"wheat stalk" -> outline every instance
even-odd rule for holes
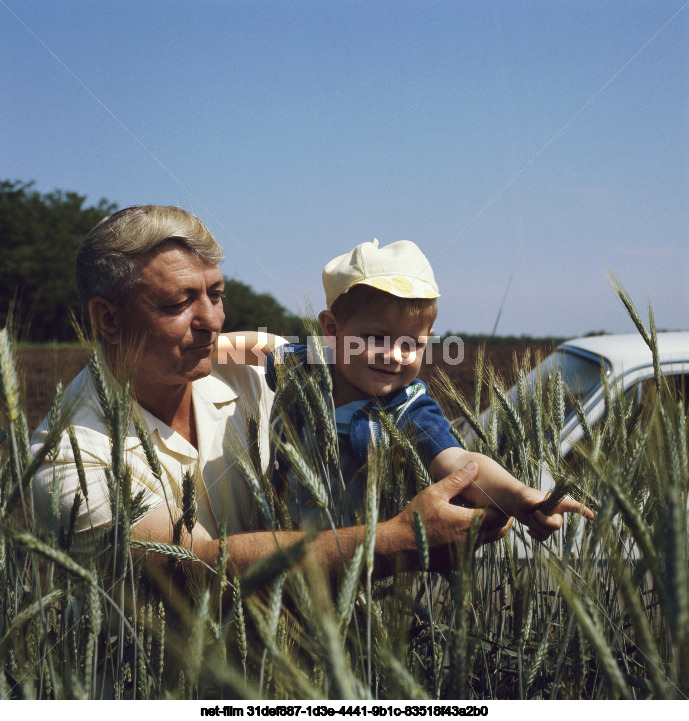
[[[130,547],[135,548],[148,553],[153,553],[182,561],[196,562],[201,564],[214,573],[217,571],[200,559],[190,550],[185,547],[178,544],[172,544],[141,540],[137,539],[132,539],[129,543]]]

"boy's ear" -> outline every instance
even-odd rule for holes
[[[113,345],[120,343],[122,338],[121,317],[121,312],[118,306],[104,298],[98,296],[91,299],[88,305],[88,309],[91,322],[97,333],[104,342]]]
[[[324,310],[318,315],[318,320],[325,339],[326,343],[330,348],[334,349],[338,330],[337,320],[331,311]]]

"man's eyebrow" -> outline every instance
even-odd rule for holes
[[[202,292],[196,287],[191,286],[189,287],[179,288],[175,290],[172,290],[163,297],[163,300],[171,300],[176,299],[182,296],[190,295],[194,296]],[[225,284],[225,279],[221,279],[207,286],[207,290],[214,290],[218,288],[224,288]]]

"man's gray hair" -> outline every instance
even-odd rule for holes
[[[92,298],[100,296],[122,308],[126,307],[128,295],[139,279],[140,273],[139,256],[151,252],[166,241],[173,241],[182,245],[208,264],[217,264],[222,258],[223,250],[205,225],[194,215],[177,207],[147,205],[126,208],[104,218],[87,234],[76,253],[76,283],[81,302],[85,309]]]

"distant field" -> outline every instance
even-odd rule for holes
[[[26,401],[29,429],[33,432],[49,408],[57,382],[61,380],[65,386],[74,378],[87,361],[87,354],[82,348],[67,346],[52,347],[47,345],[43,347],[37,346],[19,349],[16,354],[17,362],[17,369],[26,392]]]
[[[48,410],[56,384],[60,379],[66,386],[87,362],[87,353],[79,347],[62,346],[58,347],[45,346],[23,347],[17,351],[17,366],[26,389],[29,430],[34,430]],[[478,346],[468,345],[464,348],[464,360],[456,365],[449,365],[442,362],[442,354],[439,348],[435,348],[434,361],[433,365],[424,367],[421,377],[426,381],[432,373],[433,366],[443,368],[464,393],[471,395],[474,384],[474,367]],[[544,356],[552,350],[551,345],[529,346],[517,344],[487,346],[486,357],[504,378],[512,380],[513,354],[517,353],[520,358],[525,354],[537,352]]]
[[[511,385],[515,380],[513,370],[515,353],[518,359],[528,357],[530,366],[534,365],[534,357],[541,359],[554,350],[555,344],[526,345],[522,344],[499,344],[486,346],[486,359],[494,368],[507,384]],[[442,362],[442,354],[438,353],[434,358],[433,364],[425,367],[419,377],[426,381],[437,367],[444,370],[460,390],[472,400],[475,384],[475,364],[478,351],[481,346],[473,345],[464,345],[464,360],[456,365],[449,364]],[[483,398],[482,406],[487,403],[487,392]]]

